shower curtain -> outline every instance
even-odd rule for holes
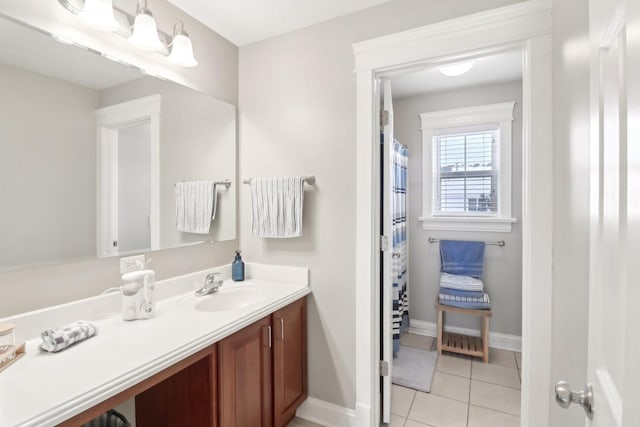
[[[392,164],[393,171],[392,194],[393,207],[392,217],[393,221],[392,260],[393,302],[393,354],[398,353],[400,345],[400,334],[409,327],[407,280],[407,264],[408,258],[406,217],[407,213],[407,181],[408,149],[394,139],[393,145]]]

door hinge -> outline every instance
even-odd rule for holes
[[[389,123],[389,111],[385,110],[380,112],[380,123],[381,127],[387,126]]]
[[[389,236],[381,235],[380,236],[380,251],[388,251],[391,249],[390,245],[390,241],[388,237]]]
[[[388,376],[389,374],[389,363],[386,361],[381,360],[380,362],[379,360],[379,375],[382,376]]]

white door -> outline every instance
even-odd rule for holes
[[[586,423],[592,427],[636,427],[640,425],[637,384],[640,379],[640,323],[637,318],[640,314],[640,282],[635,267],[640,261],[640,132],[640,6],[639,1],[589,0],[590,16],[591,69],[590,74],[591,114],[591,179],[589,313],[588,381],[593,385],[594,403],[593,419]]]
[[[393,360],[393,329],[392,320],[393,298],[392,259],[391,242],[393,234],[393,201],[392,197],[393,173],[391,164],[393,145],[393,111],[391,85],[390,81],[386,80],[383,83],[383,110],[381,122],[383,133],[383,151],[381,156],[382,190],[381,198],[382,206],[382,234],[385,241],[382,253],[382,267],[381,294],[382,308],[381,316],[382,346],[382,359],[388,368],[386,375],[382,376],[382,422],[386,423],[390,422],[392,364]]]

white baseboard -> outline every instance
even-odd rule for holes
[[[342,407],[329,402],[317,399],[312,397],[308,397],[297,410],[296,416],[311,422],[325,426],[346,427],[355,427],[356,423],[355,414],[354,410]]]
[[[493,332],[489,332],[489,346],[495,348],[520,352],[522,351],[522,336],[511,335]],[[437,327],[436,323],[411,319],[410,320],[409,332],[420,335],[436,337],[437,333]],[[445,330],[448,332],[457,333],[474,336],[480,336],[480,330],[471,329],[445,325]]]

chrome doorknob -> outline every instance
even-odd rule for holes
[[[568,408],[572,402],[580,404],[584,408],[585,412],[589,419],[593,419],[593,391],[592,384],[588,384],[580,391],[572,391],[570,385],[564,381],[558,381],[555,386],[556,402],[563,408]]]

